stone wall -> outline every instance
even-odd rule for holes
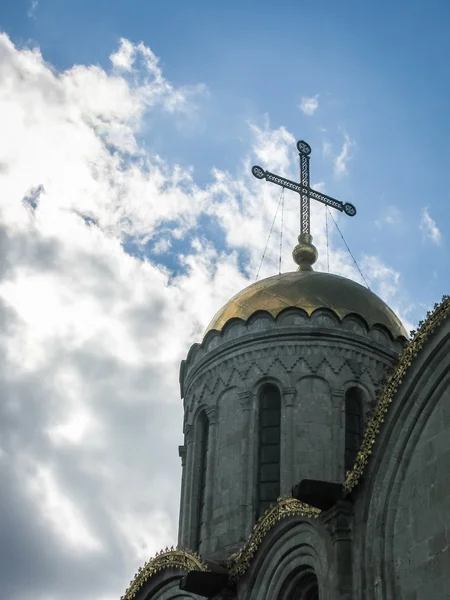
[[[266,313],[257,313],[245,323],[239,320],[230,321],[221,332],[210,331],[202,344],[193,346],[181,368],[180,380],[185,409],[186,458],[183,473],[183,499],[180,518],[180,544],[195,550],[195,497],[198,474],[196,463],[195,432],[197,419],[202,410],[215,410],[214,434],[210,435],[208,489],[208,517],[204,554],[212,558],[223,558],[240,547],[250,534],[255,520],[255,506],[258,416],[258,391],[263,383],[272,382],[281,390],[281,494],[287,494],[295,483],[306,477],[338,481],[344,481],[344,395],[347,388],[357,384],[364,392],[364,412],[368,411],[376,396],[377,388],[401,348],[382,327],[374,326],[370,331],[362,319],[351,315],[340,321],[331,310],[321,309],[309,316],[300,309],[287,309],[275,319]]]
[[[412,364],[400,388],[394,397],[363,480],[356,490],[357,495],[355,526],[354,571],[356,575],[356,597],[371,600],[443,600],[449,598],[450,580],[450,324],[446,321],[426,344]]]

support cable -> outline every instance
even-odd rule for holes
[[[327,259],[327,267],[328,273],[330,272],[329,257],[329,242],[328,223],[328,207],[325,206],[326,226],[326,239]]]
[[[280,237],[280,247],[279,266],[279,274],[281,274],[282,262],[282,250],[283,234],[284,212],[284,186],[282,189],[281,196],[280,201],[281,199],[281,216]]]
[[[259,276],[260,271],[267,249],[273,229],[278,212],[282,199],[284,196],[284,186],[280,195],[280,199],[273,219],[268,238],[260,263],[257,273],[255,281],[257,281]]]
[[[338,226],[333,216],[327,206],[327,211],[328,211],[340,235],[349,253],[352,258],[354,263],[358,270],[366,286],[369,290],[370,292],[370,288],[363,274],[354,257],[350,250],[350,249],[345,240],[343,235]]]

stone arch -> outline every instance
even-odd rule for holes
[[[361,441],[364,434],[364,430],[368,416],[374,405],[375,399],[372,391],[366,383],[362,382],[358,379],[351,378],[346,380],[342,387],[336,394],[339,403],[334,406],[339,412],[339,421],[338,442],[336,448],[339,458],[339,467],[337,477],[338,481],[344,481],[347,470],[352,469],[346,463],[345,459],[346,447],[347,418],[346,417],[346,402],[348,391],[353,388],[359,389],[361,394],[361,419],[360,423],[361,431]]]
[[[348,388],[355,387],[360,388],[364,395],[366,402],[366,407],[370,405],[374,402],[375,398],[374,389],[365,382],[359,379],[351,378],[346,380],[343,384],[342,388],[344,391],[344,395]]]
[[[209,435],[210,421],[207,411],[208,407],[203,403],[195,411],[192,422],[193,430],[193,435],[192,444],[187,446],[192,453],[189,462],[189,470],[188,470],[190,481],[188,482],[189,496],[189,547],[197,551],[205,533],[203,525],[205,515],[204,510],[207,492],[207,469],[209,465],[208,458],[208,454],[210,450],[210,441],[211,436]]]
[[[264,310],[258,310],[251,314],[247,321],[247,325],[249,333],[264,332],[273,329],[275,326],[275,319],[273,315],[268,311]]]
[[[314,568],[308,565],[301,565],[290,572],[282,588],[278,597],[278,600],[319,600],[319,586],[317,576],[314,570]]]
[[[266,385],[273,385],[281,391],[285,386],[285,381],[278,377],[270,375],[265,375],[267,376],[260,377],[256,380],[249,386],[256,398],[260,392],[261,388],[262,388]]]
[[[318,418],[319,422],[325,423],[325,413],[331,409],[331,385],[324,377],[316,375],[309,375],[300,377],[296,382],[295,386],[297,398],[297,407],[302,409],[300,417],[302,421],[308,422]]]
[[[354,313],[349,313],[343,317],[342,322],[343,327],[349,331],[353,333],[358,335],[367,336],[369,331],[369,326],[367,322],[361,315]]]
[[[297,517],[277,524],[267,536],[254,558],[244,584],[248,593],[247,600],[284,600],[291,597],[282,595],[292,592],[295,586],[307,572],[316,574],[320,596],[320,600],[331,600],[334,596],[329,588],[328,581],[332,560],[329,555],[330,549],[328,535],[323,526],[319,521]]]
[[[290,386],[290,379],[288,374],[283,367],[283,369],[278,369],[276,373],[262,373],[261,370],[254,372],[249,371],[249,377],[246,388],[251,391],[256,396],[260,387],[267,383],[272,383],[282,389]]]
[[[247,474],[248,485],[252,488],[247,490],[247,500],[250,504],[247,521],[247,535],[250,535],[251,529],[258,519],[259,513],[259,498],[258,483],[259,479],[260,429],[260,395],[265,386],[272,386],[276,388],[280,395],[280,418],[282,407],[282,392],[283,386],[282,382],[279,378],[271,376],[264,376],[258,378],[251,387],[248,393],[249,411],[247,424],[248,428],[247,446],[249,470]],[[281,426],[280,422],[280,443],[282,437]]]
[[[376,322],[370,330],[369,334],[372,339],[376,342],[382,345],[387,347],[391,347],[395,341],[391,332],[387,327]]]
[[[369,599],[381,597],[387,600],[406,596],[421,584],[419,600],[431,597],[439,597],[439,585],[443,591],[449,587],[450,552],[448,546],[439,548],[439,535],[445,539],[442,511],[446,504],[437,500],[438,489],[444,485],[444,472],[450,470],[450,375],[449,371],[450,329],[449,323],[445,321],[414,360],[392,402],[385,425],[379,437],[373,459],[366,475],[365,501],[361,508],[359,518],[361,529],[359,544],[363,561],[362,575],[358,583],[363,595]],[[432,461],[427,464],[427,453]]]
[[[195,471],[197,475],[197,503],[195,550],[201,555],[204,548],[206,520],[205,517],[205,505],[207,501],[208,464],[208,456],[210,452],[210,420],[207,414],[206,409],[198,415],[197,422],[197,426],[198,430],[197,435],[199,440],[198,447],[198,459]]]
[[[296,307],[288,307],[284,309],[277,315],[276,320],[277,324],[281,326],[302,326],[309,324],[309,320],[310,318],[307,312],[303,309]]]
[[[201,600],[199,596],[181,591],[179,588],[180,580],[187,572],[179,569],[168,568],[157,573],[146,582],[140,590],[138,590],[135,596],[135,600]]]
[[[313,374],[309,374],[305,375],[301,375],[297,380],[295,386],[302,385],[306,385],[313,388],[316,383],[320,381],[327,389],[329,391],[331,387],[328,381],[324,378],[320,376]]]
[[[236,339],[248,333],[247,323],[242,318],[232,318],[226,322],[222,329],[221,334],[223,341],[227,341]]]
[[[208,406],[205,402],[201,402],[199,403],[198,403],[193,412],[192,418],[191,421],[192,425],[195,427],[196,424],[201,415],[205,412]]]
[[[314,310],[311,314],[310,319],[311,325],[312,325],[324,328],[333,328],[337,327],[341,325],[340,319],[333,309],[321,307]]]
[[[206,556],[214,556],[218,550],[223,551],[225,557],[228,548],[242,539],[244,523],[246,523],[247,489],[253,482],[249,482],[248,452],[244,449],[251,432],[246,424],[252,406],[251,399],[248,403],[241,397],[241,393],[238,387],[230,387],[221,392],[217,399],[217,417],[216,432],[214,436],[214,464],[212,469],[216,477],[211,482],[209,532],[209,542]]]

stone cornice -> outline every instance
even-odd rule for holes
[[[297,327],[288,326],[274,322],[269,329],[254,332],[250,331],[245,335],[232,339],[227,339],[223,334],[215,332],[216,346],[210,347],[205,341],[202,345],[194,344],[188,354],[188,358],[181,363],[180,378],[181,396],[185,397],[191,381],[197,377],[198,373],[239,353],[244,353],[260,346],[262,342],[264,347],[284,345],[291,343],[310,345],[312,341],[319,346],[331,344],[341,347],[347,344],[353,348],[359,348],[363,351],[369,351],[381,361],[388,363],[393,361],[401,348],[400,344],[393,341],[389,341],[386,333],[386,345],[372,339],[370,330],[364,334],[355,332],[346,328],[344,323],[338,323],[332,328],[319,327],[313,324]]]
[[[183,384],[188,372],[199,359],[221,347],[233,346],[249,338],[259,337],[265,337],[273,332],[276,335],[290,331],[295,334],[320,332],[326,334],[336,330],[348,333],[361,339],[368,338],[371,344],[395,353],[405,342],[404,338],[393,339],[391,332],[382,325],[376,324],[370,327],[363,318],[355,314],[349,314],[341,320],[331,309],[320,308],[314,311],[309,317],[305,311],[298,308],[287,308],[275,318],[269,313],[264,311],[259,311],[245,322],[240,319],[232,319],[220,332],[213,330],[206,335],[201,344],[193,344],[188,353],[186,360],[182,361],[180,372],[180,382],[183,396]],[[300,325],[296,322],[300,320]]]
[[[278,338],[275,342],[262,346],[246,345],[234,353],[224,357],[221,362],[206,364],[202,363],[189,380],[189,384],[186,388],[185,409],[188,414],[192,408],[191,387],[195,386],[197,402],[206,394],[210,397],[214,396],[219,391],[246,379],[250,368],[255,365],[261,372],[264,367],[268,373],[272,365],[267,365],[267,361],[278,362],[278,368],[282,368],[286,373],[290,373],[301,360],[311,374],[319,374],[322,368],[329,368],[337,375],[346,365],[355,377],[360,377],[362,371],[366,373],[374,385],[378,385],[379,381],[385,374],[386,368],[392,365],[395,355],[383,360],[373,353],[372,349],[349,343],[344,345],[328,338],[321,339],[318,344],[308,344],[309,356],[304,354],[305,344],[302,340],[296,340],[288,344],[285,340]],[[333,356],[333,365],[329,360]],[[357,366],[359,372],[354,372]]]

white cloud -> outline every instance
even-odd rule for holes
[[[146,556],[175,539],[179,462],[175,448],[181,440],[182,412],[177,382],[179,363],[227,293],[220,288],[224,270],[236,271],[236,257],[226,257],[213,269],[218,253],[208,249],[207,260],[201,249],[184,259],[187,271],[169,282],[165,268],[124,253],[123,242],[131,238],[139,245],[165,221],[176,221],[177,236],[183,237],[202,211],[206,193],[197,188],[189,172],[145,151],[137,138],[147,111],[159,108],[181,119],[189,115],[196,93],[203,94],[204,87],[176,87],[166,81],[152,52],[143,45],[131,46],[129,65],[137,70],[131,78],[117,63],[111,74],[94,66],[78,66],[59,74],[44,62],[38,50],[16,49],[6,35],[0,35],[0,118],[1,208],[0,318],[7,318],[0,341],[4,362],[0,374],[5,401],[1,403],[2,454],[10,457],[2,488],[16,505],[19,522],[12,520],[10,528],[20,530],[27,514],[35,515],[17,547],[21,554],[32,553],[29,578],[36,582],[42,571],[37,555],[45,532],[45,553],[39,552],[55,574],[40,585],[41,597],[98,599],[106,590],[98,572],[115,572],[109,585],[118,598],[143,557],[121,523],[132,515],[147,540]],[[84,572],[98,565],[85,582],[75,575],[60,587],[56,572],[72,573],[73,563],[67,551],[81,550]],[[5,595],[13,600],[19,592],[20,573],[1,572]],[[153,527],[152,514],[167,523],[160,533]],[[33,469],[19,457],[25,452],[33,457]],[[154,493],[141,482],[152,476]],[[207,291],[216,277],[220,285]],[[161,447],[167,459],[160,459]],[[162,249],[165,241],[156,239]]]
[[[420,230],[422,231],[424,238],[428,240],[437,245],[440,245],[442,240],[442,235],[435,221],[431,217],[427,207],[422,209],[420,226]]]
[[[302,97],[301,101],[299,105],[300,110],[307,116],[311,116],[315,113],[319,106],[318,99],[319,95],[308,97]]]
[[[394,205],[388,205],[383,210],[383,214],[375,221],[375,225],[380,228],[385,225],[396,226],[400,225],[402,222],[402,214],[400,210]]]
[[[283,126],[276,130],[271,130],[268,118],[266,116],[264,127],[260,128],[253,124],[250,124],[250,128],[253,133],[255,141],[253,145],[253,153],[261,162],[262,167],[272,171],[276,169],[286,171],[290,166],[293,150],[295,151],[295,147],[296,141],[293,135],[288,132]]]
[[[121,38],[120,43],[120,48],[115,52],[110,55],[110,59],[114,67],[119,70],[131,71],[132,69],[136,54],[136,47],[128,40]]]
[[[38,0],[31,0],[31,1],[27,15],[30,18],[36,18],[36,14],[38,7],[39,3]]]
[[[407,332],[411,331],[414,327],[409,318],[412,308],[411,304],[407,304],[400,302],[401,292],[401,277],[399,272],[383,263],[379,257],[375,256],[365,256],[361,264],[361,268],[371,287],[394,311],[399,317],[403,323]]]
[[[35,473],[26,482],[27,488],[35,503],[39,508],[40,516],[47,521],[51,527],[61,539],[66,541],[71,548],[80,552],[96,552],[102,549],[101,543],[89,529],[81,513],[75,504],[60,488],[56,478],[50,468],[42,465],[33,465]]]
[[[152,250],[154,254],[162,254],[167,253],[170,249],[172,244],[169,238],[161,238],[154,244]]]
[[[333,152],[333,145],[328,139],[324,139],[322,145],[322,152],[323,156],[328,157],[332,159],[334,173],[338,176],[346,174],[348,171],[348,164],[352,157],[352,150],[356,145],[355,140],[351,139],[347,132],[344,132],[344,139],[339,153]]]
[[[323,141],[322,152],[324,156],[331,156],[332,154],[332,147],[331,143],[327,140],[325,140]]]
[[[204,94],[205,86],[177,87],[166,80],[151,49],[122,40],[118,51],[111,55],[112,69],[78,65],[60,74],[45,63],[38,50],[17,49],[5,34],[0,36],[0,166],[0,323],[1,378],[0,429],[2,482],[0,497],[5,506],[15,506],[5,521],[15,541],[8,564],[18,564],[16,571],[0,566],[3,595],[11,600],[30,597],[63,599],[119,597],[139,565],[159,548],[176,542],[180,462],[175,449],[182,440],[182,408],[178,386],[178,368],[190,345],[201,340],[204,329],[221,304],[253,280],[282,190],[250,175],[251,158],[245,157],[237,174],[214,169],[214,182],[206,187],[197,186],[191,171],[155,155],[138,139],[149,110],[168,111],[173,119],[188,119],[198,94]],[[254,140],[251,150],[262,166],[289,176],[298,169],[294,137],[285,128],[271,129],[267,120],[264,127],[249,126]],[[126,253],[127,244],[162,252],[171,251],[171,239],[183,244],[184,254],[170,257],[181,266],[179,272],[170,274],[164,265]],[[298,218],[285,218],[283,270],[293,270],[291,251],[298,233]],[[226,251],[198,231],[199,217],[218,221],[226,238]],[[320,252],[319,269],[326,261],[324,226],[319,207],[312,207],[312,231]],[[331,248],[332,271],[359,279],[350,259],[344,252]],[[278,233],[274,231],[260,277],[277,273],[279,245]],[[388,267],[378,262],[376,284],[393,299],[397,289]],[[296,198],[286,192],[286,209],[296,216]],[[247,277],[237,268],[244,249]],[[27,564],[28,591],[23,593],[23,564]]]
[[[344,141],[340,152],[334,159],[334,171],[336,175],[342,175],[347,173],[348,164],[352,157],[351,152],[352,148],[356,145],[354,140],[351,139],[349,135],[345,131],[344,136]]]
[[[394,299],[400,285],[400,273],[382,263],[382,262],[377,256],[366,256],[362,264],[363,271],[370,280],[378,283],[378,288],[379,292],[388,302]]]

